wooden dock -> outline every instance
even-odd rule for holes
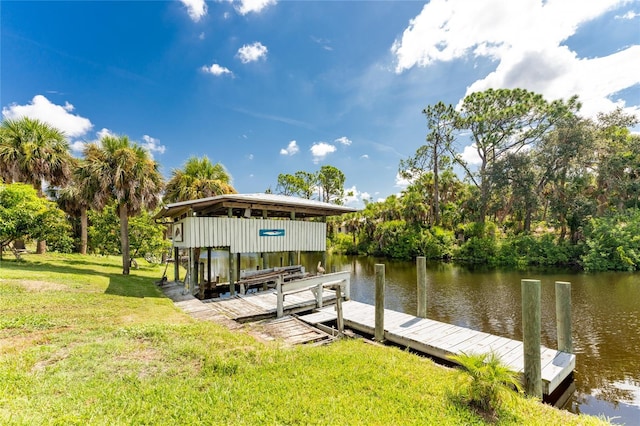
[[[211,305],[211,309],[225,315],[229,318],[241,323],[260,320],[268,318],[276,317],[277,305],[277,291],[273,289],[244,295],[237,295],[230,297],[202,300],[203,303]],[[311,290],[307,290],[287,295],[284,300],[284,314],[286,315],[313,310],[317,305],[317,301],[315,292]],[[335,291],[324,289],[322,295],[323,304],[335,303]]]
[[[524,369],[523,343],[518,341],[462,327],[422,318],[403,313],[385,309],[384,314],[384,338],[388,341],[440,359],[448,359],[449,355],[463,353],[484,353],[493,352],[497,354],[505,365],[522,374]],[[543,393],[549,395],[575,370],[575,355],[543,347],[541,349]],[[344,326],[373,336],[375,329],[375,306],[351,300],[342,303]],[[331,321],[336,319],[335,306],[330,306],[320,309],[315,313],[298,318],[313,325]]]
[[[275,296],[267,297],[262,297],[263,301],[258,303],[259,294],[222,300],[223,304],[215,303],[204,303],[189,293],[185,293],[183,285],[173,282],[167,282],[160,286],[164,294],[172,300],[177,307],[195,319],[214,322],[232,330],[247,327],[251,333],[265,341],[279,341],[287,345],[309,344],[318,345],[328,343],[334,340],[334,336],[307,324],[289,315],[279,318],[270,318],[244,325],[232,317],[246,318],[250,311],[260,317],[274,317],[276,313]],[[316,301],[314,294],[312,299],[299,300],[305,295],[297,295],[297,300],[290,300],[286,307],[290,309],[295,309],[303,305],[313,309],[316,305],[310,301]],[[328,292],[324,300],[330,302],[331,296]],[[261,309],[256,306],[261,306],[267,309]],[[244,308],[245,314],[240,314]],[[233,304],[234,310],[229,309]],[[271,300],[271,305],[266,304]],[[332,297],[335,299],[335,292]]]

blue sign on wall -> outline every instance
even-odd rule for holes
[[[259,232],[259,236],[262,237],[281,237],[285,236],[285,230],[283,229],[260,229]]]

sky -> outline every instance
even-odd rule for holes
[[[363,207],[364,200],[377,201],[401,192],[406,185],[398,176],[399,161],[411,157],[424,142],[427,131],[422,109],[440,101],[458,106],[465,95],[490,88],[524,88],[542,94],[548,101],[578,95],[583,105],[581,114],[589,118],[620,106],[632,113],[640,113],[640,0],[497,0],[367,1],[185,0],[163,1],[4,1],[0,2],[0,105],[4,118],[35,117],[64,130],[75,156],[81,156],[83,146],[107,134],[126,135],[149,150],[166,179],[191,156],[206,157],[225,166],[238,193],[254,193],[275,190],[279,173],[315,172],[327,164],[344,172],[348,206]],[[468,141],[460,140],[457,147],[471,163],[478,159]]]

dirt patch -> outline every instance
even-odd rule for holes
[[[32,372],[41,372],[45,370],[48,366],[53,365],[69,357],[69,349],[65,347],[66,348],[62,348],[54,353],[48,358],[39,362],[35,363],[32,369]]]
[[[0,353],[4,354],[17,353],[37,345],[48,343],[49,339],[44,333],[31,333],[27,335],[20,335],[4,337],[0,335]]]
[[[26,290],[31,292],[54,291],[59,291],[68,290],[67,286],[62,284],[49,282],[45,281],[26,280],[15,281],[20,285]]]

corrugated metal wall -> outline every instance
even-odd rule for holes
[[[231,253],[248,253],[294,251],[326,251],[326,224],[319,222],[311,222],[292,220],[252,219],[215,217],[188,217],[173,225],[178,226],[182,222],[183,242],[174,241],[174,246],[179,248],[212,247],[231,247]],[[260,230],[284,230],[284,236],[260,236]]]

